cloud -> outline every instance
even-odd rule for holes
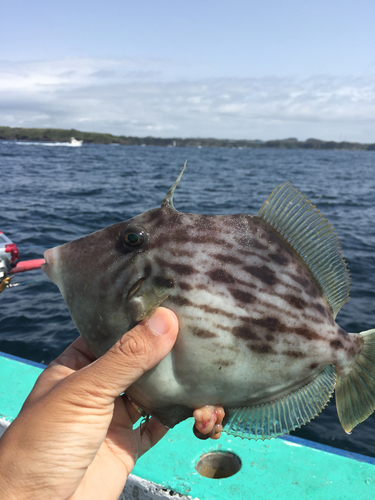
[[[66,60],[0,63],[0,124],[12,126],[70,128],[126,135],[172,137],[203,137],[261,139],[296,137],[302,140],[311,137],[325,139],[375,142],[375,78],[371,75],[354,78],[323,75],[303,79],[271,76],[260,78],[214,78],[188,79],[189,68],[175,65],[166,60],[128,59],[68,59]]]

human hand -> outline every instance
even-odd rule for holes
[[[0,497],[8,500],[32,498],[55,500],[113,499],[117,500],[138,457],[147,451],[165,435],[167,429],[155,419],[151,418],[141,439],[139,428],[133,432],[133,425],[140,417],[126,396],[119,396],[144,373],[161,361],[172,348],[178,334],[178,321],[173,312],[160,307],[149,319],[141,323],[125,335],[104,355],[96,361],[83,340],[79,338],[51,363],[41,375],[18,416],[5,433],[0,442]]]

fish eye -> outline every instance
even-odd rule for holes
[[[148,237],[146,230],[144,228],[137,226],[133,226],[126,229],[123,233],[123,240],[126,246],[131,247],[140,247],[147,243]]]

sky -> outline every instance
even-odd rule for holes
[[[302,141],[312,137],[324,140],[375,143],[375,0],[230,0],[173,0],[47,0],[1,0],[0,13],[0,125],[14,127],[67,128],[129,136],[182,137],[205,137],[267,140],[295,137]]]

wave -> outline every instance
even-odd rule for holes
[[[19,145],[33,145],[38,146],[57,147],[80,147],[80,145],[72,144],[68,142],[33,142],[21,141],[17,141],[16,144]]]

